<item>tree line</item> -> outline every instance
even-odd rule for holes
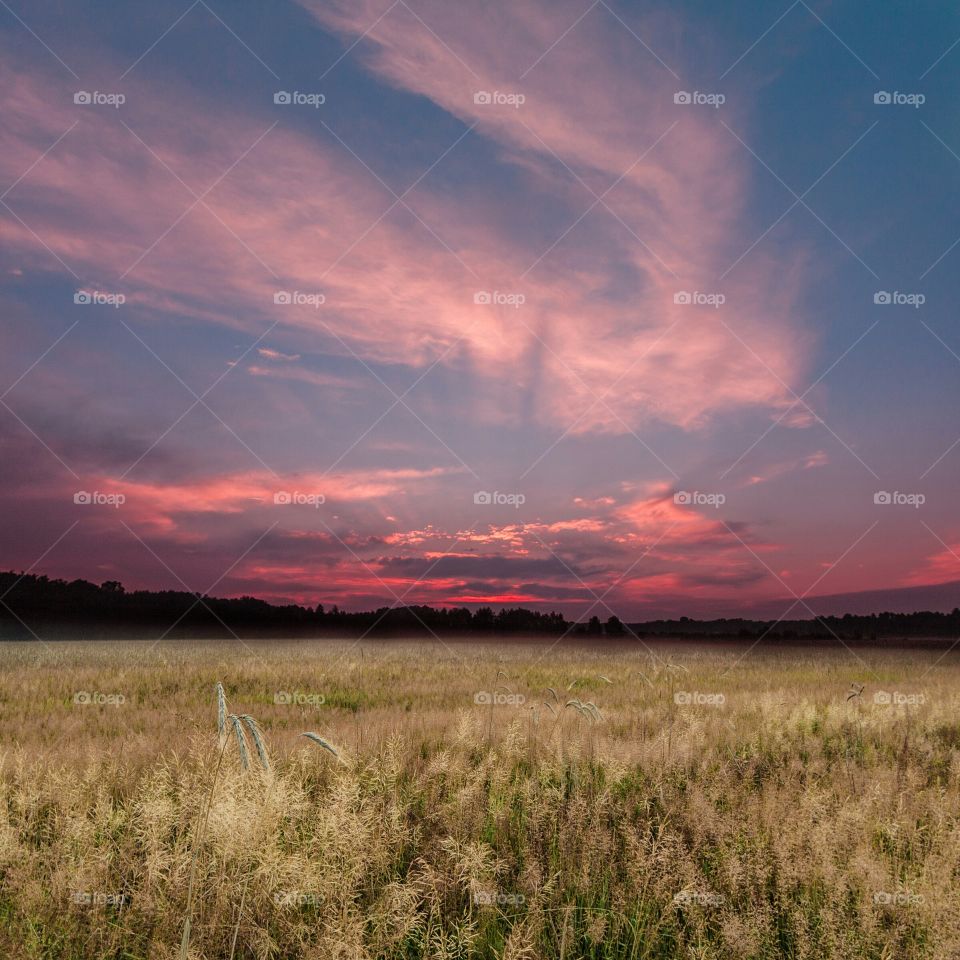
[[[684,637],[758,639],[773,641],[827,641],[838,638],[857,642],[876,642],[887,639],[960,637],[960,608],[947,613],[929,611],[835,616],[785,621],[742,619],[695,620],[687,617],[624,624],[616,615],[602,619],[595,615],[581,622],[567,620],[562,613],[533,611],[522,607],[437,608],[425,605],[391,606],[359,612],[341,610],[337,605],[272,604],[256,597],[220,598],[183,591],[126,590],[118,580],[97,584],[81,579],[71,581],[9,571],[0,573],[0,638],[23,639],[48,634],[80,637],[109,635],[220,636],[425,635],[494,634],[608,637]]]

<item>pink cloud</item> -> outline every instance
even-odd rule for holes
[[[574,211],[587,209],[593,198],[581,184],[551,177],[556,158],[597,193],[616,184],[595,212],[604,227],[587,229],[587,238],[631,263],[641,287],[631,302],[605,308],[595,294],[609,282],[608,265],[584,257],[582,223],[560,247],[565,270],[556,271],[557,258],[545,257],[536,271],[522,278],[550,315],[545,362],[553,379],[585,406],[635,360],[633,371],[577,427],[623,429],[618,416],[635,423],[638,413],[692,426],[718,409],[765,403],[786,410],[784,383],[794,379],[804,364],[804,344],[791,318],[801,259],[786,267],[755,252],[722,283],[728,305],[718,312],[672,303],[677,291],[708,290],[756,237],[742,234],[751,156],[715,116],[677,109],[672,97],[680,82],[640,48],[616,21],[599,9],[584,18],[566,42],[555,43],[582,10],[573,4],[489,4],[481,18],[464,18],[438,0],[420,6],[416,17],[397,7],[378,21],[387,6],[374,0],[358,3],[302,1],[323,24],[360,43],[368,67],[402,89],[423,95],[501,145],[506,157],[519,160],[556,189],[578,197]],[[654,47],[670,48],[682,24],[649,15],[638,27]],[[476,90],[522,91],[527,102],[519,108],[474,103]],[[741,110],[722,119],[736,126],[745,113]]]
[[[942,550],[936,552],[927,557],[920,567],[903,578],[899,585],[906,586],[920,586],[945,583],[960,580],[960,542],[944,545]]]
[[[764,465],[762,472],[750,475],[744,482],[747,486],[751,486],[767,482],[798,470],[808,470],[827,465],[830,461],[828,454],[821,449],[812,454],[796,459],[785,460]]]
[[[671,96],[680,84],[600,7],[588,14],[572,34],[536,61],[583,10],[569,3],[489,4],[468,22],[449,6],[432,0],[417,7],[440,41],[400,4],[362,38],[354,53],[376,77],[431,103],[474,129],[454,148],[455,156],[493,148],[505,183],[459,175],[456,186],[429,174],[406,199],[422,224],[396,200],[328,130],[297,128],[267,107],[227,110],[195,89],[152,89],[134,73],[125,112],[76,111],[65,88],[10,48],[0,71],[9,121],[0,131],[0,174],[8,184],[27,172],[6,199],[28,225],[0,210],[0,237],[26,271],[68,276],[57,257],[79,273],[78,284],[125,292],[129,320],[161,335],[186,322],[259,335],[276,320],[276,332],[229,377],[261,387],[270,400],[271,431],[277,408],[320,417],[310,386],[359,405],[374,376],[320,372],[315,354],[423,369],[434,361],[458,386],[439,402],[459,417],[465,435],[494,423],[618,435],[653,421],[692,431],[725,414],[756,410],[798,427],[814,422],[807,412],[791,407],[790,385],[804,375],[808,346],[796,308],[804,256],[777,264],[756,250],[722,280],[717,280],[754,238],[748,210],[752,159],[720,121],[739,130],[749,122],[745,105],[722,113],[677,110]],[[310,465],[336,457],[291,444],[306,469],[281,476],[208,464],[189,477],[115,480],[102,469],[83,482],[127,495],[123,520],[164,542],[222,548],[247,519],[259,521],[279,490],[323,493],[337,536],[315,529],[318,515],[305,510],[281,513],[284,555],[250,556],[233,574],[231,590],[255,583],[264,594],[309,597],[327,588],[345,603],[383,596],[383,584],[425,602],[535,602],[581,605],[613,585],[608,603],[647,602],[665,594],[738,599],[783,591],[737,539],[762,556],[782,549],[753,525],[724,524],[716,513],[674,504],[671,485],[638,481],[546,506],[542,518],[476,525],[438,507],[437,490],[460,470],[436,467],[393,469],[370,463],[433,462],[404,438],[370,436],[361,446],[366,468],[325,475]],[[352,44],[388,3],[333,1],[306,6]],[[679,21],[664,14],[635,26],[670,62]],[[822,452],[751,469],[755,483],[826,462]],[[515,83],[528,99],[520,110],[474,103],[477,89],[508,90]],[[727,302],[719,309],[674,301],[680,291],[722,291]],[[480,291],[522,292],[521,307],[474,302]],[[324,303],[274,303],[277,291],[324,295]],[[447,559],[454,570],[417,582],[422,563]],[[234,164],[228,175],[178,223],[196,197]],[[80,400],[83,391],[65,377],[59,396]],[[102,532],[117,518],[106,514],[84,518]],[[59,482],[35,494],[63,499]],[[41,160],[39,155],[77,120],[77,125]],[[365,570],[344,543],[377,572]],[[178,99],[192,110],[170,110]]]
[[[286,354],[276,350],[268,348],[258,348],[257,353],[262,357],[269,360],[278,361],[294,362],[301,359],[300,354]]]
[[[654,418],[692,429],[716,413],[746,407],[783,408],[789,399],[781,382],[795,380],[804,362],[791,312],[798,274],[753,256],[725,282],[726,307],[720,311],[673,303],[677,290],[703,288],[741,251],[748,157],[715,119],[688,112],[678,119],[670,93],[677,83],[658,66],[635,76],[636,49],[614,42],[621,27],[588,17],[573,44],[559,44],[524,81],[529,101],[523,110],[484,110],[472,102],[478,83],[494,86],[519,63],[532,62],[566,23],[562,9],[511,8],[512,30],[501,33],[496,10],[468,36],[446,8],[435,5],[423,14],[471,66],[477,77],[399,8],[365,38],[370,69],[478,126],[456,150],[481,134],[500,144],[506,160],[521,159],[532,189],[548,184],[571,221],[593,201],[577,182],[546,174],[555,154],[598,192],[620,178],[601,205],[528,273],[555,233],[535,242],[517,235],[509,216],[515,200],[467,186],[458,197],[421,183],[408,200],[429,229],[380,217],[395,200],[334,138],[313,138],[280,125],[266,134],[273,117],[227,113],[191,93],[192,112],[167,110],[178,91],[130,90],[139,111],[117,116],[73,110],[59,89],[36,76],[6,67],[10,120],[0,141],[2,174],[13,181],[76,119],[81,121],[18,185],[7,200],[31,227],[2,216],[0,236],[35,268],[59,269],[52,251],[90,283],[126,291],[131,306],[261,331],[273,319],[285,324],[294,351],[320,333],[335,350],[373,362],[426,364],[438,359],[469,363],[476,376],[506,392],[532,392],[532,412],[543,423],[617,432]],[[317,11],[327,24],[347,33],[367,28],[377,10],[369,3]],[[473,303],[481,289],[522,290],[526,302],[519,309]],[[463,399],[475,416],[504,420],[518,404]],[[324,293],[323,306],[273,304],[277,289]],[[160,241],[194,199],[177,177],[198,193],[236,162],[231,172]],[[635,290],[621,289],[614,266],[633,271]],[[159,160],[119,122],[122,118],[148,142]],[[585,72],[577,67],[582,60],[605,66]],[[603,44],[616,54],[596,56]]]

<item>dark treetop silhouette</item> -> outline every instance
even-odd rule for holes
[[[51,636],[80,638],[102,636],[246,636],[269,637],[340,635],[471,635],[496,634],[633,638],[641,636],[725,638],[777,640],[878,642],[908,638],[948,638],[960,635],[960,610],[903,614],[886,613],[783,621],[738,619],[694,620],[687,618],[624,624],[614,615],[602,622],[596,615],[585,622],[570,622],[560,613],[543,613],[521,608],[436,608],[425,606],[382,607],[374,611],[348,612],[333,606],[274,605],[253,597],[218,598],[182,591],[127,591],[119,581],[107,581],[99,585],[83,580],[68,581],[37,575],[0,572],[0,638],[9,640]]]

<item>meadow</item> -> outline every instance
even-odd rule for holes
[[[552,641],[468,643],[365,642],[170,642],[4,643],[0,652],[0,954],[20,958],[311,958],[561,958],[939,958],[960,956],[960,763],[960,655],[934,652],[756,648],[686,644],[552,645]]]

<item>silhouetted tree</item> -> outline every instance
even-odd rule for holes
[[[383,607],[376,611],[346,612],[336,606],[274,605],[254,597],[220,598],[183,591],[126,591],[118,580],[98,585],[81,579],[69,581],[22,573],[0,572],[0,637],[25,639],[49,629],[80,637],[112,632],[122,637],[138,633],[156,637],[176,624],[172,636],[185,637],[214,635],[307,636],[327,633],[419,635],[450,633],[481,633],[619,636],[627,629],[617,616],[610,616],[603,625],[596,615],[584,623],[569,624],[561,613],[507,607],[496,612],[484,605],[472,613],[465,607],[435,609],[429,606]],[[889,637],[893,643],[907,637],[954,638],[960,633],[960,607],[948,613],[925,611],[827,617],[781,622],[737,618],[700,621],[686,618],[629,624],[629,632],[647,636],[710,636],[772,639],[776,637],[835,643],[837,638],[870,641]]]
[[[474,613],[473,620],[474,627],[481,630],[492,630],[494,625],[494,616],[491,607],[481,607]]]

